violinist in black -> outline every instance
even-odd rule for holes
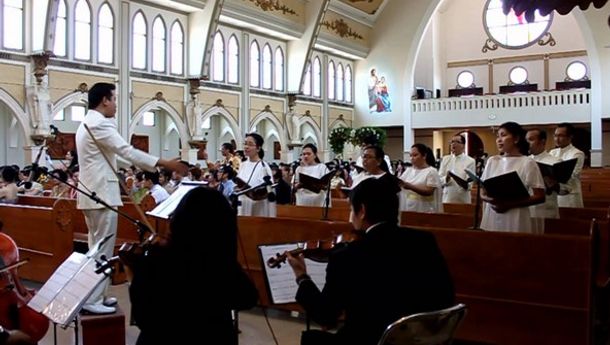
[[[243,296],[249,296],[250,288],[256,289],[245,284],[251,283],[243,273],[237,261],[237,222],[235,214],[225,197],[218,191],[202,187],[198,187],[188,192],[178,205],[170,221],[170,233],[164,245],[154,245],[148,250],[148,254],[135,262],[133,269],[133,280],[130,286],[133,319],[141,331],[136,345],[164,344],[203,344],[202,339],[214,339],[214,345],[237,345],[237,335],[232,321],[231,310],[251,308],[256,302],[256,296],[244,306],[239,304]],[[214,219],[213,224],[204,223],[201,219]]]
[[[340,314],[346,315],[344,325],[334,334],[317,331],[303,332],[302,345],[376,345],[386,327],[401,317],[416,313],[446,308],[454,304],[454,293],[453,284],[445,261],[431,233],[399,227],[397,223],[398,215],[398,198],[395,192],[382,181],[375,179],[366,179],[353,189],[350,196],[352,210],[350,220],[355,229],[367,231],[362,238],[332,252],[328,264],[324,289],[320,291],[307,274],[304,258],[288,254],[288,260],[295,274],[299,286],[296,299],[304,308],[311,319],[321,325],[330,328],[336,327]]]

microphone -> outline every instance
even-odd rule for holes
[[[267,175],[263,177],[264,183],[266,187],[268,196],[267,197],[268,201],[271,202],[275,202],[276,200],[276,196],[274,192],[273,185],[273,181],[271,180],[271,176]]]
[[[58,128],[54,125],[52,124],[49,126],[51,130],[51,134],[56,135],[60,132]]]

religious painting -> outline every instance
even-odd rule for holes
[[[56,160],[61,159],[61,160],[65,159],[67,152],[72,150],[76,150],[75,139],[75,133],[61,133],[57,132],[54,139],[49,139],[47,143],[47,151],[50,158]]]
[[[368,87],[369,105],[369,109],[370,113],[376,113],[391,112],[391,101],[385,76],[379,76],[376,69],[372,68],[370,71],[370,74]]]
[[[131,145],[135,148],[148,153],[149,151],[149,137],[145,135],[139,135],[133,134],[131,138]]]

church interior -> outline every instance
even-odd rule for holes
[[[206,171],[225,159],[221,147],[225,142],[242,152],[248,133],[258,133],[264,140],[265,161],[279,165],[298,163],[306,144],[314,144],[320,161],[356,162],[362,154],[360,143],[346,138],[339,151],[331,143],[335,134],[371,127],[383,132],[383,148],[392,168],[410,165],[413,144],[425,144],[438,163],[453,152],[451,141],[456,135],[465,138],[465,153],[478,161],[499,154],[497,140],[503,123],[516,122],[526,130],[537,128],[546,135],[545,151],[555,149],[554,136],[560,122],[573,125],[573,145],[585,154],[578,183],[585,204],[577,210],[560,205],[557,219],[546,219],[544,234],[495,233],[467,230],[482,217],[475,186],[466,206],[447,204],[439,213],[402,212],[401,223],[434,233],[456,283],[456,299],[470,308],[456,335],[456,344],[610,344],[610,179],[610,3],[606,0],[574,1],[467,0],[0,0],[0,166],[46,166],[50,170],[69,163],[65,156],[76,149],[76,132],[87,113],[89,89],[99,81],[116,85],[118,133],[134,147],[162,159],[179,158]],[[333,203],[321,222],[322,207],[278,205],[276,219],[238,216],[245,254],[238,259],[251,272],[260,294],[260,307],[242,314],[240,344],[279,344],[270,334],[262,311],[267,308],[281,345],[297,344],[305,323],[304,310],[294,303],[274,305],[257,245],[303,241],[309,236],[331,235],[349,228],[349,202],[333,189]],[[33,263],[19,267],[21,278],[40,288],[74,249],[87,243],[87,228],[72,199],[24,196],[11,205],[0,203],[1,229],[15,239],[21,254]],[[82,319],[80,340],[85,344],[134,345],[139,331],[129,323],[129,300],[124,272],[118,272],[112,291],[123,311],[117,327]],[[74,344],[74,329],[59,330],[59,342],[53,338],[53,323],[39,344]],[[119,219],[118,239],[138,240],[133,224]],[[103,332],[119,332],[117,342],[100,342]],[[155,200],[143,199],[143,209],[153,210]],[[128,201],[122,209],[133,215],[138,213]],[[44,233],[33,235],[44,224],[51,224]],[[283,230],[292,226],[298,228],[294,235]],[[163,222],[149,217],[158,227]]]

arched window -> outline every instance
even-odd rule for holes
[[[183,30],[179,22],[175,21],[171,28],[170,57],[170,71],[172,74],[183,75],[183,65],[184,61],[183,57],[184,51],[184,35]]]
[[[269,44],[265,44],[263,51],[263,63],[262,70],[263,88],[268,89],[272,89],[272,53]]]
[[[53,52],[56,56],[61,57],[66,57],[67,29],[67,14],[66,5],[65,1],[61,0],[58,5],[58,11],[56,21],[55,34],[55,38]]]
[[[253,41],[250,48],[250,86],[255,87],[260,87],[260,77],[259,73],[260,65],[260,55],[259,46],[257,42]]]
[[[239,84],[239,47],[237,39],[235,35],[233,35],[229,38],[228,45],[228,66],[227,70],[228,74],[228,83]]]
[[[75,33],[74,58],[80,60],[91,60],[91,11],[89,5],[86,0],[78,0],[75,7],[75,28],[74,26]]]
[[[352,70],[350,65],[347,65],[345,72],[345,101],[351,103],[352,101]]]
[[[22,50],[23,49],[24,11],[23,12],[24,7],[23,0],[4,0],[3,5],[3,48]]]
[[[321,97],[321,65],[320,60],[317,56],[314,60],[313,65],[313,79],[312,83],[313,89],[313,96],[316,97]]]
[[[211,60],[212,72],[212,81],[224,81],[224,39],[220,31],[217,31],[215,35],[214,34],[213,47]]]
[[[284,55],[281,47],[277,47],[275,53],[275,59],[274,57],[275,67],[274,73],[275,81],[275,90],[280,91],[284,91]]]
[[[134,17],[132,27],[132,67],[136,69],[146,69],[146,64],[147,38],[147,32],[146,21],[144,16],[142,12],[138,12]]]
[[[311,64],[312,63],[308,62],[303,82],[303,94],[311,96],[312,92],[311,85]]]
[[[337,79],[336,84],[336,98],[339,102],[344,100],[344,77],[345,79],[343,66],[340,62],[337,67],[336,75]]]
[[[327,89],[328,98],[331,99],[335,99],[335,83],[336,79],[335,72],[335,66],[333,61],[331,60],[329,63],[328,68],[327,85],[328,91]]]
[[[157,16],[153,22],[152,33],[153,31],[152,52],[152,70],[156,72],[164,72],[166,68],[166,28],[165,24],[160,16]]]
[[[114,17],[109,4],[106,3],[101,6],[98,17],[98,62],[112,64],[114,55]]]

